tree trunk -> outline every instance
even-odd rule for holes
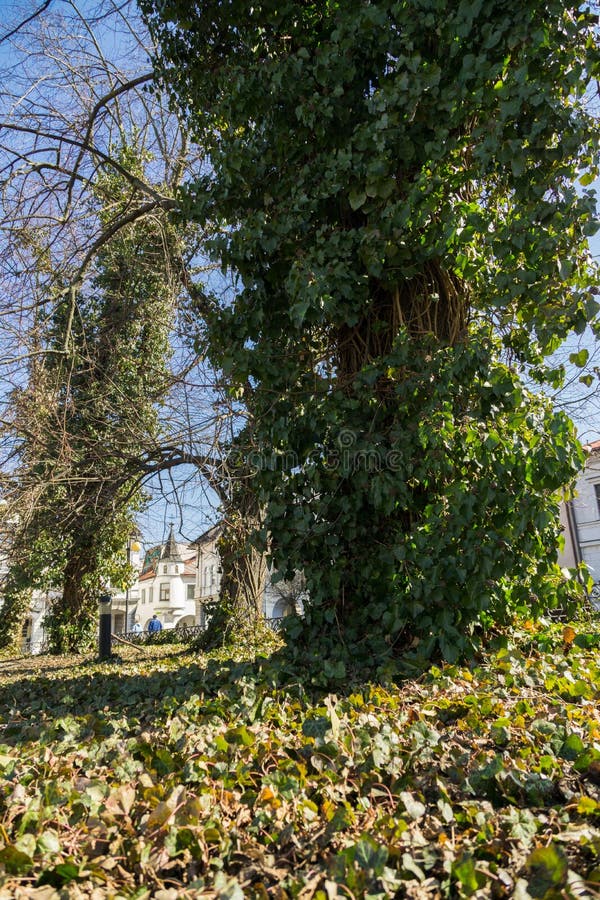
[[[16,589],[8,584],[4,588],[0,613],[0,651],[5,651],[11,655],[19,654],[21,648],[21,638],[23,625],[27,617],[31,602],[31,591],[27,589]]]
[[[90,649],[94,644],[98,627],[96,603],[97,599],[93,590],[86,586],[87,576],[95,572],[96,568],[90,557],[92,552],[90,548],[89,554],[77,553],[69,559],[64,574],[62,596],[55,601],[51,611],[46,618],[46,623],[50,653],[59,654],[84,651]]]
[[[225,507],[224,529],[218,543],[222,574],[218,602],[214,611],[210,612],[208,626],[201,642],[202,650],[258,637],[264,632],[263,599],[266,581],[266,565],[265,554],[251,543],[252,537],[262,526],[262,512],[250,477],[241,477],[236,473],[235,483]]]

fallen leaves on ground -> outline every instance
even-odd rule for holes
[[[311,683],[310,676],[283,671],[275,657],[198,657],[174,648],[156,648],[145,656],[108,664],[82,660],[0,663],[0,898],[118,898],[172,900],[179,898],[369,898],[402,897],[583,898],[600,897],[600,631],[597,625],[528,625],[504,646],[469,666],[432,666],[411,680],[389,672],[377,681],[351,683],[331,694]]]

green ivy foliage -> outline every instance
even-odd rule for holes
[[[270,496],[270,524],[283,557],[305,559],[310,585],[309,621],[334,628],[341,604],[330,601],[343,595],[344,639],[356,645],[366,642],[365,652],[380,654],[396,640],[422,639],[421,652],[432,653],[437,641],[447,659],[468,648],[481,613],[502,622],[517,609],[542,613],[545,607],[561,605],[567,594],[550,592],[548,578],[555,567],[550,549],[556,545],[558,513],[557,489],[582,458],[567,418],[553,414],[546,403],[524,390],[508,367],[490,362],[489,353],[474,345],[440,349],[413,359],[409,378],[407,374],[411,345],[405,344],[395,357],[405,374],[395,385],[394,414],[387,405],[374,406],[368,433],[364,431],[363,410],[353,397],[340,401],[335,412],[344,411],[345,432],[332,427],[327,399],[317,408],[289,411],[287,429],[278,433],[271,465],[262,475]],[[295,443],[291,447],[299,457],[305,452],[308,461],[299,469],[283,473],[276,460],[290,448],[290,435],[324,434],[318,454]],[[368,385],[373,368],[361,373],[361,382]]]
[[[24,617],[23,589],[53,589],[57,595],[44,623],[51,652],[64,653],[91,647],[97,636],[97,599],[109,586],[124,587],[134,574],[124,552],[137,513],[144,501],[142,487],[144,451],[155,444],[161,429],[157,407],[170,388],[169,338],[179,284],[168,263],[179,244],[179,232],[159,210],[153,216],[133,219],[98,247],[91,276],[76,290],[68,290],[49,311],[47,324],[41,329],[40,346],[45,352],[32,368],[28,385],[13,395],[19,463],[6,490],[12,501],[7,513],[18,511],[18,524],[14,532],[8,585],[0,628],[0,647],[14,644],[19,637],[19,620]],[[91,196],[100,222],[107,230],[132,201],[122,176],[109,169],[99,172]],[[125,146],[115,154],[132,174],[141,171],[145,161],[132,147]]]
[[[415,897],[571,900],[596,896],[600,882],[600,677],[598,624],[578,622],[564,629],[546,620],[539,625],[517,621],[475,664],[429,666],[411,675],[393,664],[369,681],[335,677],[316,667],[292,667],[266,644],[199,656],[179,647],[124,648],[121,661],[40,658],[0,663],[0,890],[5,897],[221,898],[259,900],[270,897],[328,900]]]
[[[281,575],[302,569],[310,598],[304,623],[293,636],[320,655],[342,648],[370,657],[420,640],[422,650],[457,656],[486,617],[502,618],[506,605],[539,608],[560,602],[548,581],[556,540],[556,490],[571,478],[582,461],[572,426],[520,383],[525,368],[539,381],[561,377],[543,362],[571,331],[581,332],[598,312],[587,238],[597,227],[589,184],[598,171],[598,131],[586,108],[586,88],[600,69],[595,19],[578,4],[527,0],[517,8],[496,0],[425,0],[258,4],[140,0],[161,51],[156,68],[210,156],[211,170],[183,193],[182,212],[193,219],[223,224],[209,251],[239,280],[234,302],[218,302],[206,336],[211,358],[231,380],[233,394],[249,398],[257,489],[268,510],[263,540],[270,536],[273,559]]]

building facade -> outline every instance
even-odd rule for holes
[[[139,575],[127,598],[128,620],[126,626],[124,612],[125,597],[121,596],[113,598],[113,624],[115,632],[130,631],[136,621],[144,631],[155,613],[165,629],[196,624],[195,594],[196,590],[196,551],[193,545],[178,543],[175,539],[173,526],[171,526],[167,542],[149,549],[140,562]]]
[[[198,624],[205,627],[208,613],[211,606],[218,599],[221,579],[221,566],[218,543],[222,528],[217,524],[201,535],[194,543],[197,550],[196,618]],[[303,600],[305,596],[304,580],[299,572],[292,581],[273,582],[272,572],[267,572],[266,584],[263,596],[263,614],[266,620],[278,620],[291,613],[303,611]]]
[[[212,604],[218,599],[221,579],[221,571],[220,558],[218,550],[218,542],[222,529],[220,525],[215,525],[198,537],[194,544],[196,551],[196,578],[195,601],[195,615],[197,624],[205,628],[207,617],[207,612]]]
[[[570,567],[576,566],[581,562],[585,563],[593,580],[592,598],[597,603],[600,599],[600,440],[587,444],[584,448],[587,453],[586,464],[577,481],[574,499],[567,500],[561,507],[561,522],[563,526],[564,548],[559,556],[560,565]]]

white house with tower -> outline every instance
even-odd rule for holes
[[[197,565],[195,548],[190,544],[175,541],[174,526],[171,524],[167,543],[155,546],[146,551],[140,566],[140,572],[136,583],[130,590],[128,631],[132,628],[134,622],[138,622],[145,631],[155,613],[166,630],[179,626],[196,624],[195,598]],[[124,630],[123,623],[114,619],[115,630]]]

